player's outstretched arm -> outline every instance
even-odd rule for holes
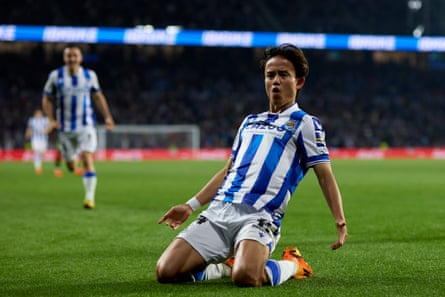
[[[335,250],[343,246],[344,243],[348,234],[347,232],[347,228],[346,223],[336,223],[337,231],[338,235],[338,239],[335,243],[331,245],[331,249],[334,250]]]
[[[330,163],[322,163],[314,166],[314,170],[318,179],[319,184],[332,214],[335,220],[335,224],[337,229],[338,239],[335,243],[331,245],[331,249],[334,250],[342,247],[348,235],[347,230],[346,221],[343,209],[341,194],[339,189],[331,167]]]

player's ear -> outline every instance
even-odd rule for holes
[[[305,78],[303,77],[299,77],[301,78],[296,78],[295,82],[296,84],[297,89],[301,89],[304,85],[305,81]]]

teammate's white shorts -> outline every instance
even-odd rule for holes
[[[280,236],[279,231],[273,223],[271,216],[265,210],[258,211],[250,205],[228,203],[220,201],[212,201],[207,210],[203,211],[196,220],[180,233],[177,237],[185,240],[202,256],[206,263],[219,263],[230,257],[239,243],[243,240],[254,240],[268,247],[270,255],[275,248]]]
[[[77,132],[59,132],[58,138],[60,143],[60,149],[66,161],[72,161],[76,155],[80,152],[85,151],[93,153],[97,150],[97,136],[96,129],[92,127],[88,127],[82,129]]]
[[[44,153],[47,149],[48,143],[46,140],[38,139],[32,139],[31,142],[31,147],[34,152],[40,153]]]

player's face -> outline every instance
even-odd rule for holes
[[[265,90],[270,102],[270,111],[275,112],[280,112],[287,108],[295,103],[296,97],[298,90],[302,88],[304,84],[304,78],[296,78],[295,70],[293,64],[288,60],[281,56],[275,56],[268,60],[265,66]]]
[[[81,63],[82,63],[82,54],[79,48],[73,47],[69,48],[64,49],[64,60],[65,64],[68,68],[71,73],[76,73],[79,68]]]

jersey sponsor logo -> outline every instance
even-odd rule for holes
[[[282,127],[269,124],[268,124],[262,121],[257,121],[259,122],[253,122],[247,125],[246,129],[251,130],[275,130],[279,132],[283,132],[286,130]]]
[[[73,87],[67,87],[69,86],[64,87],[63,91],[66,93],[78,93],[89,92],[89,86],[87,85],[83,85],[85,86]]]
[[[262,132],[266,131],[275,132],[276,135],[280,137],[286,132],[290,132],[294,133],[296,131],[297,127],[297,121],[291,119],[291,120],[287,121],[283,126],[279,126],[269,123],[265,121],[253,121],[247,124],[245,129],[251,131],[257,131],[262,133]]]
[[[278,138],[282,138],[286,131],[287,130],[283,127],[273,125],[263,122],[251,122],[253,123],[249,123],[245,128],[245,131],[248,132],[261,135],[273,135],[273,136]]]

